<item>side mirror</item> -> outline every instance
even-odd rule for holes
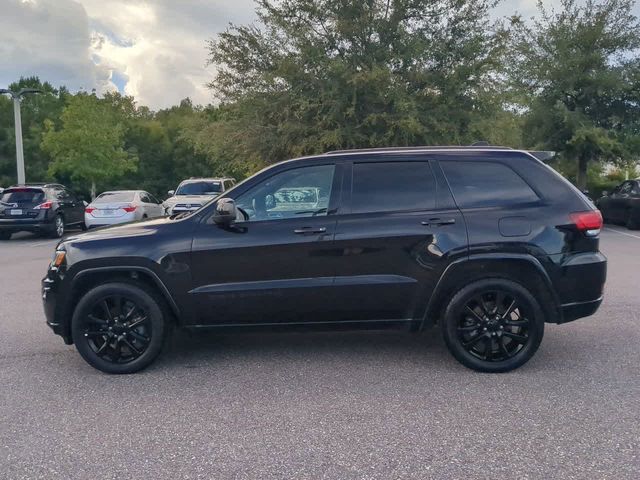
[[[214,222],[218,225],[228,226],[229,225],[236,220],[237,212],[234,200],[229,198],[222,198],[217,201],[213,217]]]
[[[610,193],[606,190],[603,190],[602,192],[602,196],[608,196],[609,194]]]
[[[169,196],[174,196],[175,194],[175,190],[170,190],[167,192]]]

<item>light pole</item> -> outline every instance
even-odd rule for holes
[[[18,184],[24,184],[26,180],[25,175],[24,157],[23,152],[22,134],[21,117],[20,100],[23,95],[33,93],[40,93],[41,91],[37,89],[26,88],[16,92],[6,89],[0,89],[0,94],[10,94],[13,100],[14,110],[14,120],[15,130],[16,148],[17,176]]]

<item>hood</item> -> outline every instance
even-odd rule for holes
[[[201,205],[208,202],[214,198],[215,198],[219,195],[176,195],[167,199],[162,203],[166,206],[173,206],[180,203],[193,204],[199,204]]]
[[[158,229],[167,224],[175,223],[177,221],[167,217],[158,217],[153,219],[124,223],[96,229],[65,238],[61,243],[81,243],[90,241],[101,240],[112,238],[125,238],[154,235]]]

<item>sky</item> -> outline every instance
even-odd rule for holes
[[[213,67],[207,67],[206,40],[225,30],[229,23],[246,24],[255,20],[253,0],[0,0],[0,89],[23,76],[36,75],[56,86],[65,85],[72,91],[94,89],[99,93],[115,90],[135,97],[139,104],[146,105],[155,110],[173,105],[187,96],[200,105],[214,101],[205,84],[211,80]],[[527,18],[535,13],[536,0],[503,0],[495,15],[511,14],[517,11]],[[545,0],[548,5],[559,0]]]

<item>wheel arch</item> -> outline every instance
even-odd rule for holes
[[[167,287],[153,270],[142,266],[115,266],[111,267],[98,267],[82,270],[75,275],[70,284],[70,292],[64,307],[63,318],[71,318],[76,307],[83,295],[91,289],[103,283],[118,281],[143,285],[156,291],[167,303],[176,323],[180,322],[180,311],[173,297]],[[69,321],[66,326],[69,334],[71,322]]]
[[[533,256],[525,254],[478,254],[453,262],[445,269],[432,294],[419,329],[423,329],[438,323],[446,306],[455,293],[466,286],[476,281],[489,278],[503,278],[516,282],[529,290],[538,300],[544,312],[546,321],[554,323],[561,321],[562,313],[559,300],[555,291],[550,277],[540,261]]]

